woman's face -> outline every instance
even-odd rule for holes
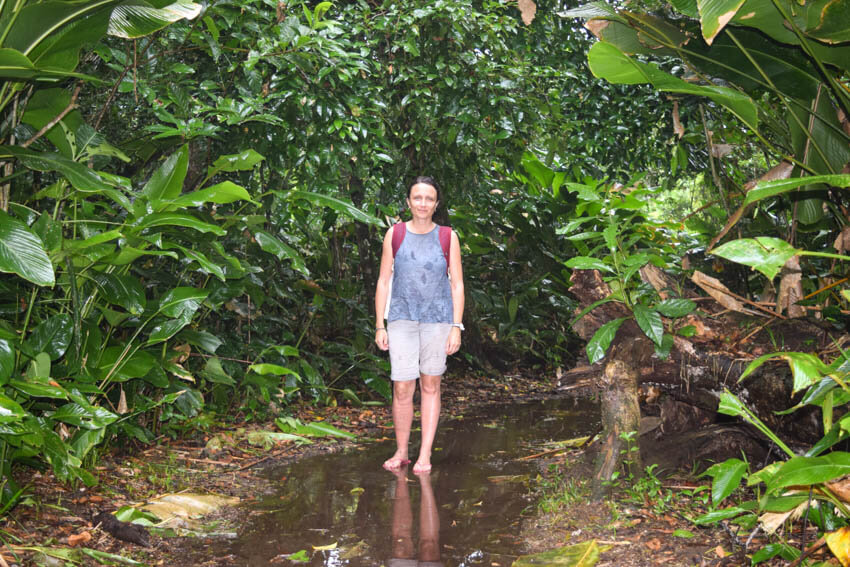
[[[433,186],[423,183],[419,183],[412,186],[407,202],[414,216],[419,219],[430,220],[434,213],[438,204],[437,197],[437,191]]]

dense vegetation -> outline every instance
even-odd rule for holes
[[[514,366],[573,366],[580,348],[570,329],[575,303],[568,292],[570,269],[599,269],[662,357],[672,349],[672,328],[661,320],[688,314],[693,303],[663,301],[637,274],[649,262],[683,279],[679,259],[688,251],[702,252],[734,234],[737,238],[710,251],[759,272],[734,271],[741,295],[766,287],[789,261],[802,270],[801,295],[838,329],[845,325],[847,227],[850,99],[847,94],[850,28],[827,17],[839,2],[798,6],[782,1],[721,2],[723,11],[682,0],[644,10],[538,1],[533,22],[525,26],[518,6],[493,0],[306,2],[122,2],[104,2],[21,2],[0,12],[0,159],[5,160],[0,198],[0,445],[4,506],[12,506],[21,492],[10,475],[13,466],[49,467],[64,481],[90,483],[99,447],[116,438],[150,442],[156,434],[198,430],[220,420],[260,420],[296,402],[364,404],[388,398],[387,364],[372,347],[371,297],[381,234],[402,213],[404,182],[416,174],[434,175],[447,189],[440,220],[458,231],[463,246],[468,308],[463,362],[468,370],[490,375]],[[848,401],[843,354],[828,360],[786,353],[810,402],[824,407],[825,450],[847,436],[839,408]],[[585,351],[592,362],[603,357],[622,320],[601,329]],[[721,471],[727,487],[736,487],[745,470],[736,462]],[[745,410],[726,398],[727,411],[748,418]],[[839,475],[832,476],[802,479],[816,486]],[[752,520],[752,507],[738,513]],[[761,184],[748,183],[768,171]]]

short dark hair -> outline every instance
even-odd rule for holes
[[[433,178],[429,176],[416,176],[413,180],[408,186],[407,193],[407,198],[410,198],[412,187],[418,184],[426,184],[431,186],[435,188],[437,195],[437,202],[441,201],[441,191],[439,186]]]

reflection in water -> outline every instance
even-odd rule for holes
[[[413,520],[406,467],[392,472],[396,475],[392,514],[392,557],[388,562],[389,567],[443,567],[440,562],[439,533],[440,525],[437,505],[429,473],[419,474],[420,493],[419,538],[418,561],[415,557],[413,538]]]
[[[266,474],[277,481],[252,504],[246,523],[239,527],[239,537],[231,541],[200,540],[174,567],[208,565],[205,560],[214,556],[216,566],[256,567],[272,565],[297,565],[288,558],[294,554],[310,559],[303,567],[361,567],[423,565],[454,567],[508,566],[524,547],[519,533],[523,512],[531,503],[527,479],[535,475],[537,464],[517,458],[541,451],[541,443],[586,435],[597,427],[598,409],[592,402],[568,399],[495,407],[441,424],[433,473],[423,478],[400,479],[380,467],[387,454],[388,443],[363,443],[354,450],[302,459],[297,462],[267,469]]]

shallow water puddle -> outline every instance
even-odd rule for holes
[[[570,399],[501,407],[455,420],[444,419],[438,432],[433,473],[419,477],[406,469],[397,475],[382,469],[381,464],[395,449],[391,442],[367,445],[348,452],[312,457],[284,467],[268,469],[269,477],[280,480],[276,493],[261,497],[235,540],[228,542],[207,542],[205,548],[244,565],[378,566],[405,567],[422,566],[509,566],[523,550],[519,538],[521,513],[530,503],[528,480],[536,475],[535,463],[515,459],[535,453],[547,441],[565,440],[590,433],[598,422],[597,406],[585,400]]]

